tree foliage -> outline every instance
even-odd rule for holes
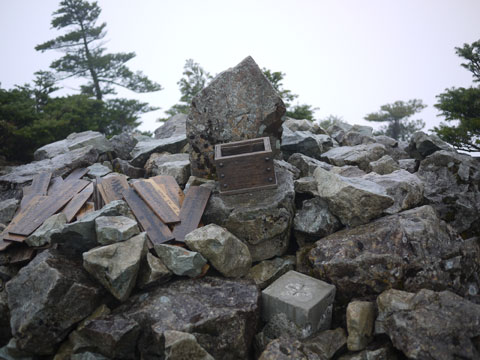
[[[440,110],[440,116],[444,116],[446,121],[450,124],[442,122],[439,126],[434,128],[434,130],[440,138],[454,146],[457,149],[470,152],[476,152],[480,151],[480,86],[475,87],[474,86],[467,88],[454,88],[446,89],[444,93],[437,95],[438,103],[434,106]],[[460,48],[456,48],[456,54],[468,61],[460,64],[472,73],[473,78],[473,82],[480,82],[480,40],[470,44],[465,44]]]
[[[134,52],[124,53],[106,53],[101,41],[106,35],[106,23],[96,25],[101,11],[96,2],[90,2],[82,0],[62,0],[58,10],[53,13],[53,18],[51,22],[52,27],[58,30],[69,28],[68,32],[35,47],[37,51],[60,50],[66,54],[53,62],[50,67],[59,73],[59,79],[66,79],[72,77],[86,78],[89,82],[82,86],[82,93],[95,96],[97,100],[102,100],[106,94],[115,94],[115,86],[120,86],[136,92],[149,92],[161,90],[161,86],[150,80],[141,72],[133,72],[125,64],[136,56]]]
[[[421,120],[410,120],[410,117],[416,113],[422,111],[426,106],[418,99],[413,99],[406,102],[402,101],[397,101],[391,104],[382,105],[379,112],[367,114],[364,119],[368,121],[377,122],[388,122],[378,133],[386,135],[398,140],[407,140],[413,133],[422,129],[426,124]]]
[[[298,95],[293,93],[292,91],[284,88],[282,82],[286,74],[278,71],[275,72],[265,68],[262,69],[264,75],[270,82],[282,99],[286,107],[286,116],[291,118],[298,119],[306,119],[314,122],[314,112],[319,108],[314,108],[310,105],[306,104],[292,104],[295,99],[298,98]]]
[[[178,114],[188,114],[190,110],[190,107],[193,97],[199,93],[208,83],[213,77],[192,59],[187,59],[184,66],[183,76],[177,83],[179,87],[181,94],[180,102],[174,105],[165,112],[169,117]],[[162,118],[157,121],[165,121],[169,118]]]

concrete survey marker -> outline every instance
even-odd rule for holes
[[[325,330],[330,327],[332,310],[332,306],[335,296],[335,286],[292,270],[282,276],[274,282],[262,292],[263,310],[262,314],[265,321],[276,321],[275,319],[279,314],[283,314],[307,335],[308,335],[320,330]]]

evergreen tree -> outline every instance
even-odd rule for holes
[[[397,140],[408,140],[413,133],[422,129],[426,124],[421,120],[409,120],[410,117],[416,113],[422,111],[426,106],[418,99],[414,99],[407,102],[401,101],[397,101],[391,104],[382,105],[379,112],[367,114],[364,119],[368,121],[379,122],[387,122],[388,124],[381,129],[377,134],[383,134],[391,137]]]
[[[82,86],[82,93],[95,96],[96,100],[102,100],[106,94],[115,94],[114,86],[120,86],[136,92],[148,92],[157,91],[162,89],[160,85],[150,80],[140,72],[132,72],[125,64],[136,56],[134,52],[124,53],[106,53],[101,41],[106,35],[106,23],[96,25],[101,11],[96,2],[90,2],[82,0],[62,0],[58,10],[53,13],[52,27],[58,30],[69,29],[67,33],[37,46],[35,49],[39,51],[54,50],[60,50],[66,54],[53,62],[50,67],[57,71],[61,79],[76,77],[88,79],[88,83]]]
[[[442,123],[434,129],[438,136],[455,147],[457,149],[469,152],[476,152],[480,151],[480,86],[472,86],[468,88],[456,88],[446,89],[444,93],[437,95],[438,101],[435,107],[440,110],[440,115],[445,117],[445,120],[451,124]],[[480,39],[470,45],[465,43],[462,48],[456,48],[456,54],[468,61],[461,65],[472,73],[473,78],[473,82],[480,82]]]

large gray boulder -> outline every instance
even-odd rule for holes
[[[199,345],[194,335],[188,333],[171,330],[164,331],[165,343],[165,360],[216,360]]]
[[[314,134],[309,131],[293,131],[283,125],[283,130],[281,144],[281,149],[284,155],[284,157],[288,159],[293,153],[300,153],[314,158],[319,159],[322,153],[333,147],[333,140],[329,135],[321,134]]]
[[[155,288],[149,292],[136,295],[123,305],[116,309],[111,317],[122,317],[135,320],[143,330],[137,343],[137,347],[142,358],[147,360],[162,358],[164,350],[165,330],[175,330],[190,333],[195,336],[199,344],[216,359],[230,360],[235,359],[241,360],[249,358],[252,340],[258,326],[259,318],[259,292],[256,286],[248,282],[240,280],[229,280],[222,278],[207,277],[199,279],[179,280]]]
[[[100,216],[95,219],[95,227],[97,238],[97,242],[102,245],[107,245],[127,240],[140,233],[137,221],[125,216]]]
[[[316,277],[337,286],[337,301],[346,304],[352,299],[380,293],[389,288],[402,288],[409,291],[417,291],[422,288],[439,289],[449,289],[463,296],[469,296],[473,299],[480,298],[480,284],[477,274],[480,268],[480,249],[475,240],[462,241],[451,227],[439,219],[431,206],[424,206],[381,218],[368,224],[351,229],[342,230],[319,240],[309,254],[309,261]]]
[[[211,196],[204,213],[205,223],[213,223],[223,227],[247,244],[253,261],[259,261],[284,254],[288,247],[294,213],[294,201],[295,195],[293,181],[293,175],[285,169],[275,166],[278,188],[266,190],[259,190],[235,195],[221,196],[216,190]]]
[[[11,280],[6,285],[9,306],[11,313],[11,322],[12,332],[20,349],[39,355],[53,354],[57,344],[64,339],[77,323],[92,313],[105,295],[101,287],[92,281],[79,263],[73,261],[53,250],[47,250],[38,255]]]
[[[28,246],[37,247],[48,245],[51,243],[51,239],[53,235],[61,232],[64,226],[67,222],[67,216],[63,213],[58,213],[48,218],[41,226],[25,239],[25,242]]]
[[[129,297],[131,292],[135,286],[138,273],[142,259],[145,257],[148,250],[147,245],[147,237],[146,233],[142,233],[128,240],[105,246],[95,248],[87,252],[83,253],[83,267],[97,280],[116,298],[121,301],[125,301]]]
[[[480,234],[480,223],[479,219],[480,209],[480,161],[476,158],[463,154],[459,154],[449,151],[436,151],[421,162],[417,175],[424,182],[425,186],[424,197],[436,210],[441,218],[448,222],[464,237],[475,236]]]
[[[162,139],[169,138],[173,136],[179,136],[183,135],[186,140],[186,126],[187,114],[176,114],[170,118],[154,131],[154,135],[155,139]]]
[[[418,160],[421,160],[432,154],[437,151],[443,150],[447,151],[456,152],[454,149],[438,137],[437,135],[433,134],[428,135],[421,131],[419,131],[412,135],[408,146],[406,150],[410,156]]]
[[[216,76],[192,101],[191,110],[186,122],[187,137],[192,149],[191,153],[192,175],[206,178],[215,175],[214,156],[214,148],[216,144],[268,136],[273,150],[279,149],[282,132],[282,117],[285,112],[285,105],[271,84],[253,59],[249,56],[236,66],[225,71]]]
[[[319,197],[314,197],[316,198],[304,200],[302,204],[302,208],[298,210],[295,216],[293,225],[295,238],[301,247],[302,246],[309,242],[313,242],[337,231],[343,226],[340,222],[329,210],[327,202]]]
[[[437,360],[458,359],[480,359],[480,350],[478,346],[478,339],[480,335],[480,305],[472,303],[449,291],[436,292],[422,288],[417,294],[393,289],[384,292],[377,298],[377,302],[379,314],[376,323],[376,329],[378,333],[386,333],[392,341],[393,345],[400,350],[410,359],[433,359]]]
[[[379,175],[375,173],[369,173],[361,178],[375,183],[385,188],[387,194],[394,199],[394,204],[383,211],[387,214],[392,214],[415,207],[421,204],[423,200],[424,188],[423,182],[414,174],[412,174],[405,170],[398,170],[385,175]]]
[[[186,146],[187,142],[185,135],[173,135],[172,137],[156,139],[150,138],[141,138],[135,146],[131,153],[131,157],[130,164],[135,167],[143,167],[149,158],[153,153],[169,152],[170,153],[179,153]]]
[[[284,122],[283,123],[283,128],[287,127],[289,129],[292,131],[308,131],[314,134],[326,134],[326,131],[321,127],[316,122],[304,119],[295,119],[287,117],[286,117]]]
[[[66,175],[73,170],[79,167],[86,167],[96,162],[99,154],[97,150],[91,146],[86,146],[58,155],[54,157],[32,162],[28,164],[12,167],[8,173],[0,177],[0,186],[7,185],[10,187],[17,187],[28,182],[32,181],[33,177],[38,174],[44,172],[53,172],[53,177]]]
[[[386,149],[384,145],[377,143],[370,144],[365,144],[353,146],[345,146],[333,148],[321,155],[320,160],[325,161],[333,165],[339,166],[350,165],[357,166],[364,171],[368,171],[369,163],[377,160],[386,154]]]
[[[290,156],[287,162],[294,166],[300,170],[300,177],[309,177],[313,176],[313,173],[318,166],[326,170],[331,170],[334,166],[325,162],[316,159],[300,153],[295,153]]]
[[[235,236],[220,226],[213,224],[198,228],[185,236],[185,241],[188,247],[193,250],[198,252],[210,262],[214,268],[218,270],[223,276],[236,278],[244,276],[250,269],[252,262],[251,256],[247,246]]]
[[[183,187],[187,182],[190,176],[190,165],[189,154],[183,153],[177,154],[163,153],[159,154],[154,152],[146,162],[145,167],[147,177],[150,177],[158,175],[166,175],[173,176],[178,184]]]
[[[380,175],[383,175],[391,173],[394,171],[401,169],[399,165],[390,155],[386,155],[376,161],[374,161],[370,163],[370,170]]]
[[[141,264],[138,276],[137,282],[137,286],[142,289],[152,287],[156,285],[164,283],[170,280],[172,275],[171,271],[167,268],[161,260],[148,252],[146,257]]]
[[[113,150],[118,158],[124,160],[131,160],[131,152],[134,148],[138,141],[136,137],[131,133],[125,133],[127,132],[117,135],[113,136],[110,140]]]
[[[329,211],[334,215],[338,217],[342,224],[350,227],[365,224],[381,215],[388,208],[394,204],[394,200],[388,195],[384,187],[373,182],[362,178],[348,178],[337,175],[320,168],[315,169],[314,176],[317,182],[317,189],[319,196],[327,202]]]
[[[113,148],[109,141],[106,139],[105,135],[94,131],[86,131],[79,133],[72,133],[63,140],[48,144],[36,150],[34,154],[34,159],[37,161],[48,159],[52,159],[59,155],[65,154],[73,150],[83,148],[90,146],[98,152],[99,154],[113,150]]]
[[[254,281],[257,286],[261,289],[263,289],[267,287],[281,276],[291,270],[295,269],[296,260],[294,256],[277,257],[270,260],[264,260],[260,262],[251,268],[246,276],[246,278]]]

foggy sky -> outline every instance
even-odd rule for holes
[[[298,101],[320,107],[315,116],[320,119],[332,114],[343,117],[346,122],[379,126],[362,120],[367,113],[378,111],[381,105],[399,100],[421,99],[429,106],[417,116],[425,121],[428,129],[439,123],[438,112],[433,106],[436,101],[435,96],[452,86],[470,86],[473,80],[469,72],[460,66],[461,60],[455,53],[454,48],[480,39],[480,0],[333,0],[329,1],[301,0],[292,1],[162,0],[99,0],[98,4],[102,9],[100,20],[107,23],[107,48],[109,52],[136,52],[137,57],[127,64],[133,70],[141,70],[151,79],[161,84],[165,89],[155,93],[138,95],[126,90],[119,91],[119,95],[145,101],[166,110],[180,99],[177,81],[181,78],[185,60],[191,57],[213,75],[237,64],[248,55],[252,56],[259,66],[286,73],[284,87],[300,95]],[[61,34],[50,28],[51,15],[58,7],[59,0],[0,0],[0,80],[2,89],[32,81],[34,71],[49,69],[50,62],[63,54],[52,51],[43,53],[34,51],[34,47]],[[154,130],[159,124],[154,120],[164,115],[161,110],[143,116],[142,130]],[[53,94],[75,93],[81,81],[70,81],[63,84],[67,90]]]

